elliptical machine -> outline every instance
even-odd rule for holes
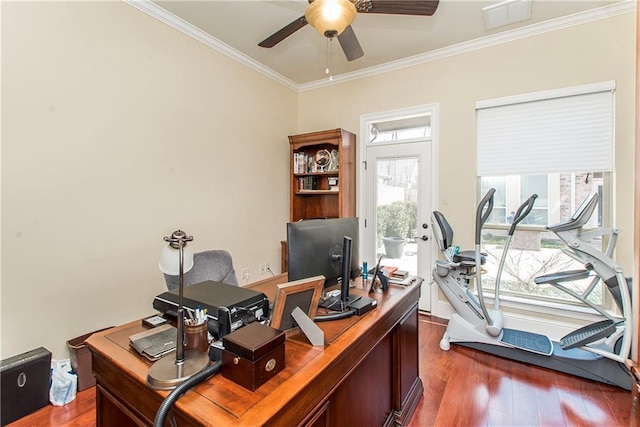
[[[534,281],[537,285],[549,284],[566,293],[591,308],[603,318],[599,321],[575,330],[556,343],[544,335],[503,327],[504,316],[499,307],[500,279],[511,240],[518,224],[531,212],[537,195],[533,195],[522,204],[516,212],[507,237],[497,273],[495,295],[492,307],[486,305],[481,286],[482,265],[486,262],[486,255],[481,252],[481,232],[492,211],[495,189],[490,189],[481,201],[476,211],[475,251],[460,251],[452,245],[453,231],[443,214],[437,211],[432,212],[433,231],[445,259],[436,261],[432,276],[455,310],[440,343],[441,350],[449,350],[451,342],[512,359],[548,368],[620,387],[629,390],[632,383],[631,377],[624,363],[630,353],[632,336],[631,315],[630,279],[626,279],[621,268],[611,258],[616,244],[618,228],[600,228],[589,231],[581,231],[595,210],[598,200],[596,194],[591,195],[579,207],[568,221],[545,227],[557,235],[567,246],[561,252],[584,264],[584,269],[559,272],[537,277]],[[590,302],[588,298],[601,280],[621,313],[613,314]],[[566,287],[562,282],[591,278],[589,286],[580,294]],[[605,254],[588,243],[591,239],[609,235],[609,241]],[[468,285],[475,279],[478,294],[473,293]]]

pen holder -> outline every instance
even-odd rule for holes
[[[199,325],[190,325],[186,324],[184,325],[185,331],[185,346],[186,350],[195,350],[208,353],[210,344],[208,338],[208,326],[206,322]]]

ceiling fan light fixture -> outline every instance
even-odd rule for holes
[[[355,18],[357,13],[356,8],[353,3],[348,0],[314,0],[307,8],[305,12],[305,17],[308,23],[312,26],[322,35],[329,38],[336,36],[342,33],[347,26],[351,25]]]

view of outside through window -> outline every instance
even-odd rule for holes
[[[384,265],[391,265],[415,274],[417,266],[416,256],[417,214],[417,183],[418,163],[416,158],[400,158],[400,159],[378,160],[377,165],[377,219],[376,228],[377,232],[376,257],[383,256],[385,260]]]
[[[417,204],[419,188],[419,163],[417,157],[378,158],[375,165],[376,187],[375,201],[376,205],[376,258],[383,256],[382,265],[396,267],[414,276],[417,272]],[[431,138],[430,114],[371,123],[369,144],[415,142]]]
[[[501,259],[509,228],[518,207],[534,193],[538,195],[531,213],[519,224],[512,239],[501,278],[500,295],[511,295],[537,299],[553,300],[568,303],[578,302],[572,297],[549,284],[535,285],[534,279],[540,276],[561,271],[584,269],[585,266],[569,257],[561,251],[564,245],[553,232],[545,230],[545,226],[556,224],[569,220],[582,201],[590,194],[599,193],[598,207],[585,227],[603,227],[604,194],[608,193],[608,173],[579,173],[481,177],[481,198],[491,187],[496,189],[493,211],[482,231],[482,249],[487,255],[486,272],[483,276],[483,290],[494,291],[498,264]],[[581,294],[591,283],[591,278],[562,284]],[[590,295],[590,301],[598,305],[608,305],[603,299],[602,283]],[[604,250],[602,239],[593,239],[590,243],[600,250]]]

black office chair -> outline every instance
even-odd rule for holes
[[[209,250],[201,252],[194,253],[194,264],[191,270],[184,274],[184,286],[187,286],[209,280],[225,283],[231,285],[238,285],[238,283],[233,265],[231,254],[225,250]],[[175,276],[164,274],[165,280],[168,290],[178,289],[179,276]]]
[[[431,216],[432,230],[436,238],[436,241],[440,249],[447,260],[456,263],[470,263],[469,266],[475,266],[475,258],[476,260],[475,250],[468,250],[460,251],[447,255],[447,250],[453,246],[453,241],[454,233],[452,228],[442,213],[438,211],[433,211]],[[485,265],[487,254],[482,252],[481,255],[481,265]]]

